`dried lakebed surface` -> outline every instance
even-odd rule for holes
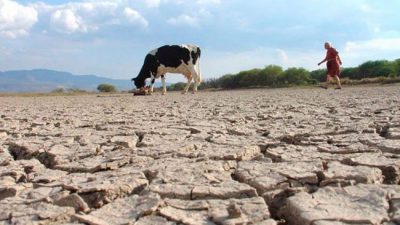
[[[0,97],[0,225],[19,224],[89,224],[93,225],[146,224],[259,224],[322,225],[377,224],[392,225],[400,223],[400,86],[358,87],[341,90],[301,89],[250,90],[214,92],[183,95],[169,92],[165,97],[157,93],[151,96],[112,95],[108,96]]]

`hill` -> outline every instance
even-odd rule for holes
[[[62,88],[66,89],[73,88],[81,89],[94,92],[99,84],[105,83],[113,85],[120,91],[133,89],[134,87],[130,80],[114,79],[107,78],[94,75],[75,75],[68,72],[64,72],[44,69],[35,69],[33,70],[20,70],[0,72],[0,92],[48,92],[58,88]]]

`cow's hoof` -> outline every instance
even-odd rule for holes
[[[181,94],[183,94],[183,95],[187,93],[186,91],[182,91]]]
[[[167,93],[163,92],[162,91],[162,95],[165,95]]]

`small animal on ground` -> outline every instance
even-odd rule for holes
[[[164,95],[166,92],[165,73],[182,73],[187,79],[187,84],[182,92],[183,94],[187,93],[193,79],[194,80],[193,93],[195,93],[201,81],[201,76],[199,63],[200,59],[201,51],[199,47],[195,45],[165,45],[149,52],[146,56],[142,67],[137,77],[131,79],[139,90],[145,90],[146,79],[151,78],[150,94],[153,92],[155,79],[161,78],[162,84],[162,94]]]

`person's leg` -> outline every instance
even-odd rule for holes
[[[326,76],[326,80],[325,84],[320,87],[327,89],[329,84],[331,80],[331,77],[328,73]]]
[[[342,88],[341,83],[339,76],[336,75],[335,78],[337,85],[336,89],[341,89]]]

